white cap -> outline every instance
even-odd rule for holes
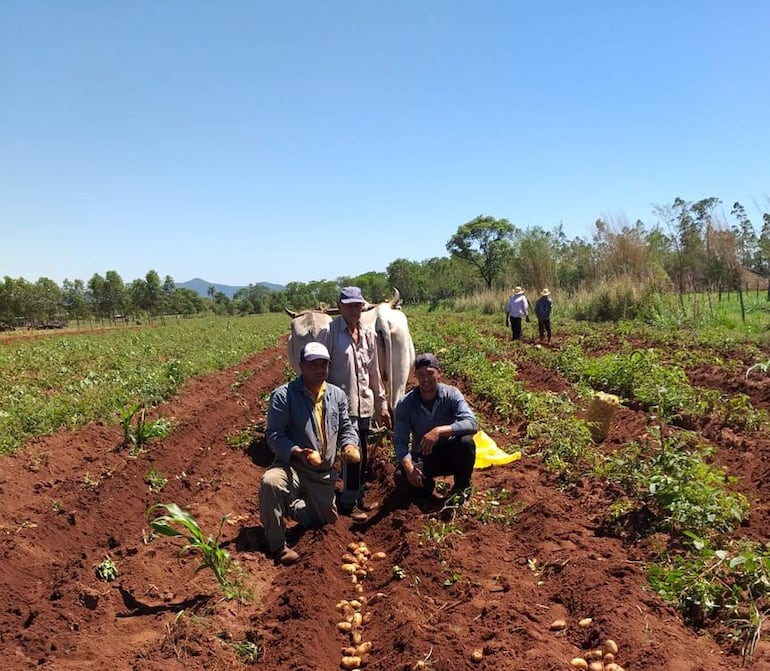
[[[330,360],[330,356],[327,348],[323,344],[316,342],[308,342],[302,350],[301,359],[305,361],[313,361],[319,359]]]

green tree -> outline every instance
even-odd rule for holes
[[[457,231],[446,244],[446,248],[452,257],[460,259],[474,267],[483,279],[487,289],[491,289],[495,281],[504,271],[505,258],[510,254],[512,237],[516,229],[507,219],[495,219],[489,216],[481,215],[457,228]]]

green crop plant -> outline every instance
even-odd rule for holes
[[[211,569],[221,587],[228,588],[232,585],[228,578],[232,563],[230,553],[220,545],[222,530],[227,516],[222,516],[217,535],[213,537],[204,535],[197,522],[189,512],[183,510],[175,503],[159,504],[150,507],[147,512],[148,519],[159,510],[165,510],[166,514],[157,517],[150,522],[153,533],[162,536],[185,539],[187,542],[180,551],[180,555],[190,550],[200,554],[201,562],[197,570]],[[181,532],[176,526],[182,527]]]
[[[424,526],[419,535],[424,540],[438,544],[442,543],[450,534],[463,535],[463,531],[459,524],[454,521],[447,521],[431,518]]]
[[[511,494],[507,489],[502,488],[498,490],[490,489],[482,496],[473,497],[469,502],[467,508],[468,514],[484,525],[495,523],[507,526],[514,523],[523,506],[521,503],[515,505],[510,502]]]
[[[740,653],[750,657],[758,642],[757,634],[770,610],[770,553],[767,546],[747,540],[732,541],[720,549],[712,549],[707,541],[693,534],[687,534],[689,544],[692,549],[690,553],[672,555],[648,567],[648,580],[655,591],[665,600],[676,605],[688,622],[699,627],[710,620],[721,620],[727,629],[725,636],[728,640],[741,647]]]
[[[658,530],[674,535],[696,534],[705,536],[726,534],[735,529],[747,515],[749,506],[743,495],[729,491],[726,487],[733,482],[722,470],[710,465],[707,460],[713,450],[700,445],[689,435],[682,432],[663,437],[660,427],[650,426],[644,441],[628,443],[621,453],[616,452],[597,464],[593,472],[607,483],[618,487],[620,491],[618,498],[624,501],[622,506],[610,512],[607,519],[611,526],[617,527],[622,517],[644,520],[645,528],[635,528],[635,533],[642,535]]]

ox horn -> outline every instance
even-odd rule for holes
[[[394,292],[394,296],[392,300],[391,301],[391,307],[395,309],[396,308],[397,308],[399,303],[401,299],[400,294],[397,288],[393,287]]]
[[[293,319],[299,316],[302,313],[295,312],[286,307],[284,308],[285,312]]]

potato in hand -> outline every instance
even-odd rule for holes
[[[307,459],[308,463],[312,466],[317,467],[321,465],[323,460],[319,452],[314,450],[307,454]]]
[[[349,463],[358,463],[361,461],[361,457],[360,452],[358,447],[354,445],[347,445],[343,448],[342,455],[342,459]]]

